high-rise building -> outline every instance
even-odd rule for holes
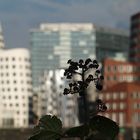
[[[122,52],[126,54],[126,58],[127,57],[126,53],[128,49],[129,45],[128,44],[128,33],[124,31],[115,29],[112,29],[104,27],[98,27],[91,23],[48,23],[44,24],[41,24],[39,29],[32,29],[30,34],[31,36],[31,57],[33,80],[33,86],[37,86],[39,84],[39,80],[38,79],[45,69],[49,69],[64,68],[66,67],[66,63],[68,59],[75,59],[73,60],[90,58],[93,59],[97,59],[101,61],[106,57],[111,56],[115,56],[117,52]]]
[[[89,23],[85,24],[64,23],[58,24],[52,23],[49,23],[45,24],[41,24],[40,28],[31,30],[31,57],[33,76],[33,84],[36,86],[38,83],[38,79],[41,75],[45,69],[53,69],[62,68],[66,67],[67,60],[73,58],[71,59],[87,58],[89,57],[95,59],[95,30],[93,25]]]
[[[40,118],[42,115],[49,114],[55,115],[61,119],[64,127],[68,127],[75,126],[77,122],[78,124],[78,119],[77,114],[78,116],[77,109],[77,100],[76,95],[70,95],[64,96],[63,93],[64,89],[66,85],[66,82],[63,76],[64,72],[64,69],[58,69],[54,70],[46,70],[41,78],[42,79],[42,83],[35,91],[35,93],[33,99],[33,108],[34,108],[33,110],[38,117]]]
[[[131,33],[130,38],[130,56],[129,56],[131,61],[135,62],[139,62],[140,58],[140,12],[138,13],[137,13],[133,15],[132,14],[131,20],[130,35]]]
[[[6,128],[9,127],[15,128],[28,127],[29,125],[29,121],[30,103],[30,98],[32,94],[32,87],[31,70],[30,59],[30,55],[29,50],[21,48],[17,48],[19,49],[0,50],[0,115],[0,127]]]
[[[0,24],[0,49],[3,49],[5,47],[3,35],[2,28]]]
[[[96,57],[98,61],[102,61],[105,59],[103,58],[110,57],[115,57],[119,54],[122,53],[125,58],[128,59],[129,45],[129,32],[127,31],[125,31],[121,29],[117,29],[104,27],[100,27],[96,26]]]

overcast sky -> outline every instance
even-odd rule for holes
[[[29,31],[31,28],[35,28],[39,27],[39,24],[43,22],[90,22],[94,23],[98,25],[104,25],[110,27],[123,28],[128,30],[129,28],[130,20],[130,16],[139,11],[140,11],[140,0],[0,0],[0,20],[2,25],[6,46],[7,47],[9,48],[14,47],[29,47]]]

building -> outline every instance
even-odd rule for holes
[[[13,128],[17,128],[28,127],[29,125],[29,119],[30,105],[30,101],[32,94],[32,85],[31,72],[30,55],[29,51],[27,49],[19,48],[17,49],[0,50],[0,115],[0,127],[5,128],[9,128],[9,127]]]
[[[77,110],[77,99],[75,95],[66,95],[68,96],[63,95],[63,92],[66,85],[66,81],[63,76],[64,72],[64,69],[58,69],[54,70],[46,70],[42,76],[41,79],[42,79],[41,86],[40,86],[34,90],[35,94],[33,96],[33,110],[38,117],[40,118],[42,115],[49,114],[55,115],[62,120],[63,126],[64,127],[69,127],[74,126],[78,123]]]
[[[140,83],[132,82],[130,83],[126,82],[121,82],[123,83],[119,83],[111,87],[106,90],[102,91],[103,94],[100,94],[99,97],[101,99],[105,102],[108,108],[104,115],[117,122],[118,122],[119,126],[122,127],[133,127],[133,125],[137,127],[140,127],[140,90]]]
[[[117,57],[118,54],[122,53],[125,58],[128,59],[129,45],[129,32],[127,31],[125,31],[121,29],[117,29],[105,27],[100,27],[96,26],[95,29],[96,27],[96,56],[97,60],[101,62],[102,60],[103,62],[104,58],[113,57],[111,58]]]
[[[3,49],[5,46],[3,35],[2,28],[0,24],[0,49]]]
[[[137,62],[139,62],[140,58],[140,36],[139,38],[140,34],[140,12],[138,13],[137,13],[131,16],[131,20],[130,35],[131,33],[130,38],[130,61]]]
[[[124,82],[128,82],[131,83],[129,82],[139,81],[140,79],[140,71],[139,73],[140,67],[140,63],[136,63],[130,62],[123,60],[125,61],[120,60],[116,60],[108,58],[109,59],[105,59],[103,63],[103,67],[104,79],[104,89],[106,89],[118,83]]]
[[[126,51],[127,52],[129,46],[128,39],[128,33],[124,31],[115,29],[112,29],[104,27],[99,27],[91,23],[45,23],[40,25],[41,26],[37,29],[32,29],[30,33],[31,54],[31,58],[33,79],[33,85],[34,87],[38,85],[39,83],[39,78],[43,73],[44,70],[48,69],[52,69],[65,68],[67,63],[68,59],[74,59],[74,60],[91,58],[92,59],[96,59],[100,61],[106,57],[109,56],[114,56],[119,52],[123,52],[127,56]]]

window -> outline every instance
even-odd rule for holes
[[[109,72],[110,72],[111,69],[109,65],[107,68],[108,73]]]
[[[120,94],[120,99],[124,99],[126,94],[122,92]]]
[[[8,58],[6,56],[6,61],[8,61]]]
[[[123,126],[125,122],[123,121],[125,121],[124,114],[125,113],[119,113],[119,122],[120,126]]]
[[[114,68],[114,72],[118,71],[117,70],[117,66],[115,64]]]
[[[18,99],[18,96],[16,94],[15,99]]]
[[[117,99],[118,97],[118,93],[113,93],[113,99]]]
[[[117,109],[117,104],[115,103],[112,104],[112,109],[115,110]]]
[[[117,117],[116,113],[112,113],[112,120],[115,121],[116,121]]]
[[[26,124],[26,119],[23,119],[23,123]]]
[[[9,88],[6,90],[10,91],[12,89]]]
[[[121,110],[125,109],[125,103],[121,102],[120,104],[120,108]]]
[[[12,68],[15,68],[17,66],[13,65]]]
[[[7,97],[3,96],[3,100],[4,99]]]
[[[14,91],[17,91],[17,88],[14,88]]]
[[[106,95],[106,99],[109,100],[111,98],[111,94],[107,93]]]
[[[13,73],[13,76],[16,76],[16,73]]]
[[[5,127],[13,127],[14,125],[14,119],[10,118],[5,118],[2,120],[3,124],[1,124]]]

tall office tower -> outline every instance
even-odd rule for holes
[[[3,49],[5,45],[4,42],[3,34],[1,24],[0,27],[0,49]]]
[[[57,23],[59,24],[51,23],[47,23],[45,24],[41,24],[39,29],[35,29],[31,30],[31,60],[32,64],[33,80],[33,84],[34,86],[38,85],[38,79],[45,69],[51,69],[62,68],[66,67],[66,62],[67,64],[68,59],[76,59],[76,60],[81,58],[85,59],[89,57],[95,59],[95,30],[93,24],[89,23],[83,23],[78,24],[74,23]]]
[[[31,36],[31,57],[33,80],[33,86],[37,86],[39,83],[39,78],[45,69],[49,69],[64,68],[66,67],[66,62],[70,59],[74,59],[74,60],[90,58],[92,59],[96,59],[100,61],[105,57],[110,56],[115,56],[116,53],[121,52],[128,52],[128,35],[129,34],[124,31],[119,30],[115,29],[111,29],[104,27],[98,27],[91,23],[57,23],[59,24],[51,23],[47,23],[45,24],[41,24],[39,29],[32,29],[30,34]]]
[[[140,12],[135,14],[131,17],[131,21],[130,34],[131,34],[130,37],[130,54],[129,58],[130,56],[130,61],[137,62],[139,62],[140,60]]]
[[[29,123],[29,114],[30,108],[29,103],[30,105],[30,99],[32,92],[31,70],[30,59],[30,55],[28,50],[20,48],[18,49],[0,50],[0,115],[0,127],[5,128],[10,127],[15,128],[28,127]]]
[[[64,71],[63,69],[58,69],[56,70],[48,70],[44,72],[44,76],[42,76],[42,85],[36,89],[36,94],[34,94],[34,102],[33,106],[35,114],[40,118],[42,115],[49,114],[55,115],[59,117],[62,121],[63,122],[63,126],[66,127],[75,126],[78,121],[77,112],[77,100],[76,95],[70,95],[64,96],[63,93],[64,89],[66,85],[66,81],[63,77]]]
[[[104,27],[100,27],[96,26],[96,57],[98,61],[102,61],[105,59],[103,58],[110,57],[118,57],[116,56],[120,53],[122,53],[125,58],[128,59],[129,51],[129,35],[128,31],[127,31],[120,29],[110,28]]]

